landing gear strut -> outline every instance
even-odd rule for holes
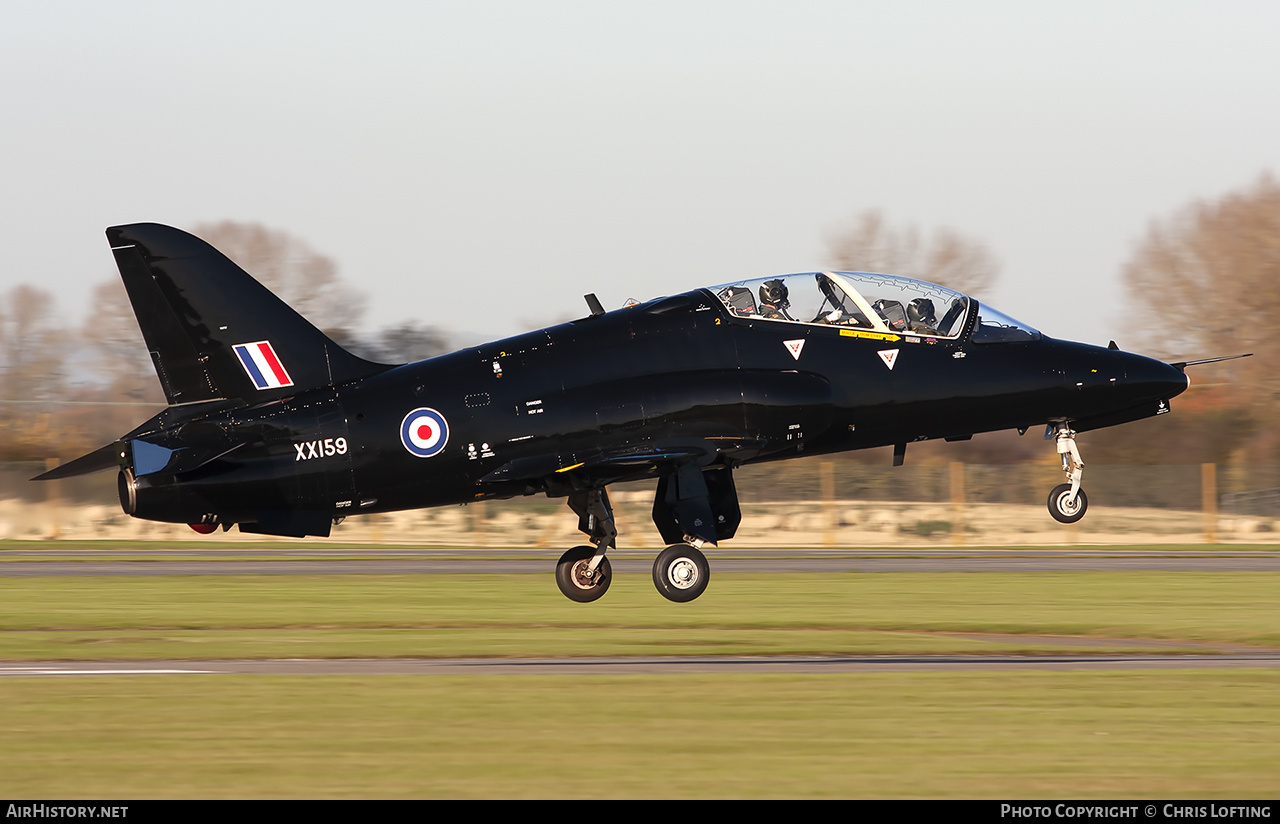
[[[1068,483],[1057,485],[1049,495],[1047,503],[1049,511],[1053,518],[1062,523],[1075,523],[1084,516],[1088,504],[1087,497],[1080,486],[1084,463],[1075,442],[1075,434],[1066,422],[1057,423],[1057,448]]]
[[[579,516],[579,529],[590,536],[591,546],[580,546],[569,549],[559,559],[556,570],[556,581],[561,592],[571,600],[582,603],[595,601],[605,594],[612,580],[611,566],[605,555],[607,548],[616,547],[617,532],[608,498],[604,489],[595,489],[584,492],[576,492],[569,496],[569,505]]]
[[[700,548],[733,537],[741,518],[731,467],[703,468],[691,462],[673,467],[659,478],[653,509],[654,522],[668,547],[658,555],[653,566],[653,580],[660,594],[673,602],[690,602],[706,591],[710,575],[709,565]],[[569,492],[568,505],[579,517],[578,529],[589,536],[591,546],[572,547],[560,557],[556,571],[557,586],[565,596],[576,602],[592,602],[603,596],[611,584],[612,572],[605,552],[616,545],[617,531],[612,510],[605,490],[600,488]]]

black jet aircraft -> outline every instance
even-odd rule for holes
[[[1187,389],[1186,363],[1170,364],[1110,348],[1055,340],[965,295],[935,284],[877,273],[813,272],[744,280],[659,298],[606,313],[594,295],[586,296],[590,314],[578,320],[414,363],[395,365],[369,362],[344,350],[213,247],[192,235],[161,224],[135,224],[108,228],[108,239],[169,406],[111,444],[38,477],[52,479],[117,468],[120,504],[134,518],[189,524],[200,533],[238,525],[242,532],[285,536],[325,536],[347,516],[539,494],[566,498],[590,544],[568,549],[557,563],[556,580],[565,596],[583,603],[602,597],[613,578],[606,552],[618,535],[606,490],[611,483],[656,478],[652,518],[666,545],[652,566],[655,586],[670,601],[693,601],[707,588],[710,568],[700,548],[733,537],[741,519],[732,470],[744,464],[891,445],[898,466],[908,443],[932,439],[964,440],[979,432],[1046,426],[1060,454],[1067,481],[1051,491],[1047,508],[1061,522],[1076,522],[1086,511],[1076,433],[1167,413],[1170,399]]]

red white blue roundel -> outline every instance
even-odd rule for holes
[[[448,439],[448,425],[442,414],[432,408],[420,408],[411,412],[403,419],[400,430],[401,439],[404,446],[410,453],[418,457],[432,457],[444,449]]]

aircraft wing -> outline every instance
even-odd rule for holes
[[[577,477],[598,477],[605,480],[671,465],[689,463],[701,466],[710,463],[720,456],[759,451],[763,443],[753,439],[737,437],[696,438],[649,442],[612,447],[544,454],[522,457],[509,462],[481,478],[481,485],[526,480],[551,480],[571,473]]]

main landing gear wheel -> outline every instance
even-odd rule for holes
[[[610,561],[604,557],[593,573],[589,566],[597,551],[595,547],[578,546],[567,551],[561,556],[556,569],[556,578],[557,584],[562,593],[571,600],[582,603],[592,602],[603,596],[608,589],[612,579]]]
[[[1082,489],[1077,491],[1076,497],[1074,502],[1069,501],[1072,484],[1065,483],[1057,486],[1050,493],[1047,501],[1048,509],[1053,518],[1062,523],[1068,524],[1077,522],[1085,515],[1088,503],[1087,497]]]
[[[705,590],[709,581],[709,565],[705,557],[699,550],[688,544],[678,544],[670,546],[657,556],[653,568],[653,579],[658,592],[672,602],[689,602],[700,596]]]

